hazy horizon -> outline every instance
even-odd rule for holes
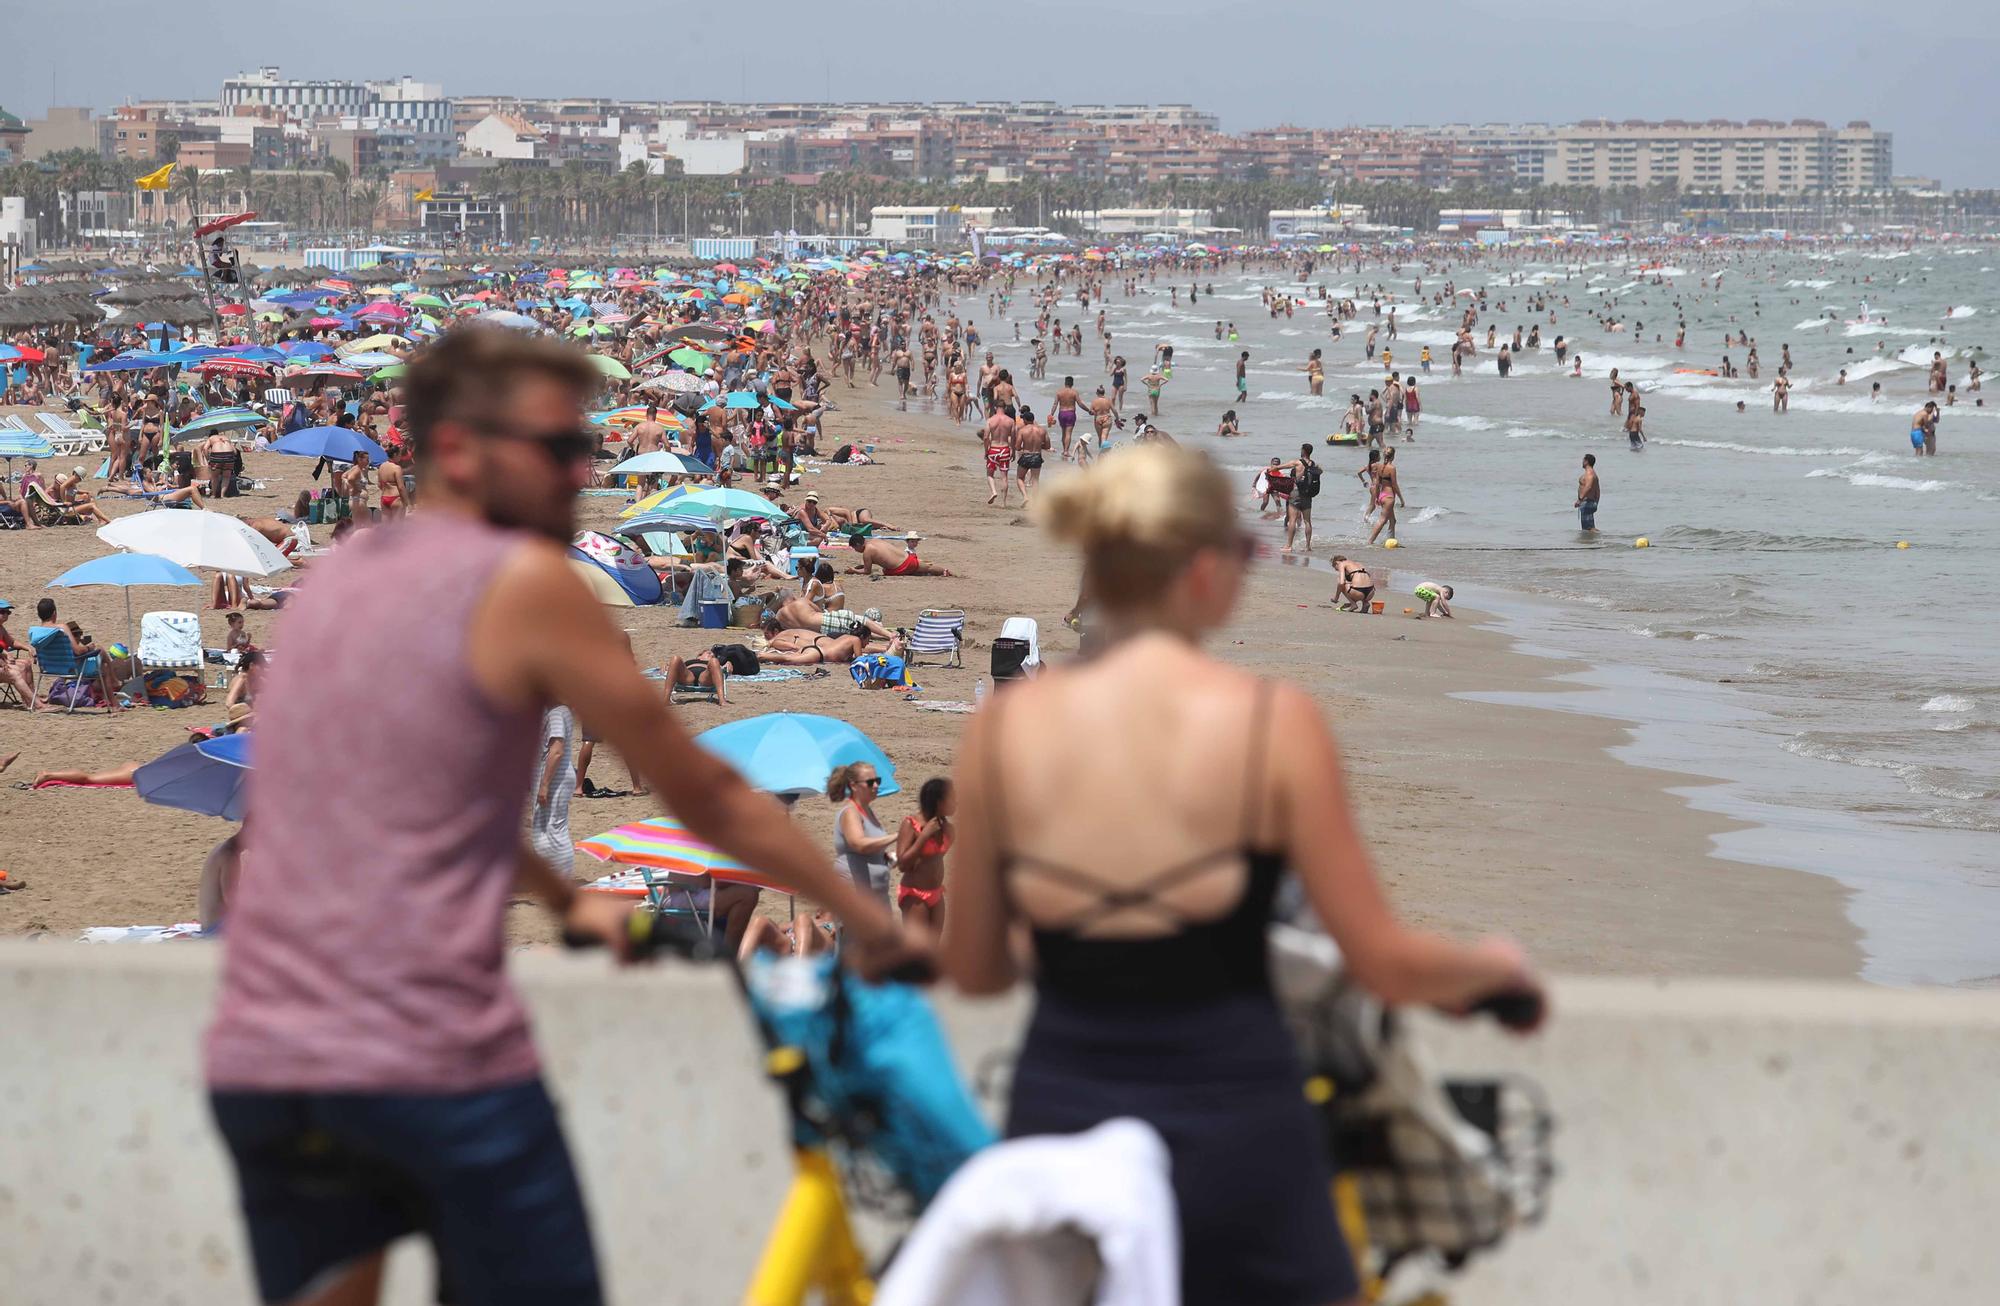
[[[190,0],[163,29],[158,8],[131,0],[105,0],[86,11],[28,8],[7,18],[10,39],[0,55],[0,106],[27,119],[54,105],[87,105],[101,113],[128,99],[214,97],[225,76],[273,63],[293,78],[413,78],[442,84],[447,95],[602,96],[642,99],[1187,102],[1220,116],[1224,129],[1472,122],[1569,122],[1587,118],[1863,119],[1894,134],[1894,170],[1968,188],[2000,186],[2000,102],[1982,72],[2000,56],[2000,15],[1873,7],[1854,0],[1825,0],[1793,15],[1707,0],[1686,0],[1663,22],[1660,9],[1609,0],[1582,11],[1550,10],[1519,17],[1503,8],[1445,0],[1419,12],[1340,12],[1285,0],[1231,14],[1218,43],[1216,8],[1183,0],[1081,0],[1063,7],[1035,0],[1004,15],[938,9],[907,32],[869,22],[826,24],[822,6],[774,0],[753,36],[675,18],[637,0],[594,0],[563,23],[548,23],[528,0],[438,0],[424,10],[389,0],[351,0],[333,10],[275,10],[246,22],[241,6]],[[110,29],[145,36],[106,45],[86,39]],[[605,63],[604,53],[638,48],[651,55]]]

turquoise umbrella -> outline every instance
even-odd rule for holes
[[[713,487],[691,492],[674,500],[671,508],[675,513],[701,515],[716,520],[730,520],[760,518],[782,518],[787,515],[786,510],[760,495],[748,491],[732,488]]]
[[[828,776],[836,766],[865,762],[874,767],[883,782],[880,794],[899,792],[890,758],[863,732],[845,720],[813,714],[777,713],[755,716],[717,726],[696,736],[696,742],[738,770],[755,789],[782,795],[800,795],[824,792]]]

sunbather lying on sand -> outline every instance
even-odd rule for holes
[[[907,538],[908,547],[888,540],[871,538],[849,541],[858,549],[859,561],[847,570],[852,573],[867,572],[879,566],[884,576],[951,576],[948,569],[925,563],[917,556],[916,547],[921,541],[921,536],[910,534]]]
[[[816,666],[827,663],[850,663],[866,653],[883,652],[900,655],[902,646],[901,636],[895,636],[886,641],[866,641],[857,635],[827,636],[804,630],[785,630],[778,625],[774,617],[767,617],[763,627],[768,646],[759,652],[760,661],[766,664],[784,666]]]

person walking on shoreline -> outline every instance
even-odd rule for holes
[[[1596,468],[1595,454],[1585,454],[1577,487],[1575,506],[1579,510],[1580,529],[1585,532],[1596,532],[1595,519],[1601,497],[1601,484]]]
[[[1405,503],[1395,462],[1396,450],[1392,447],[1384,451],[1375,472],[1375,499],[1380,511],[1380,519],[1368,539],[1371,545],[1386,531],[1390,539],[1396,538],[1396,509]]]

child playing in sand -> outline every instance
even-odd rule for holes
[[[1454,596],[1454,587],[1429,581],[1419,582],[1413,591],[1415,596],[1425,604],[1418,617],[1453,617],[1447,602]]]

